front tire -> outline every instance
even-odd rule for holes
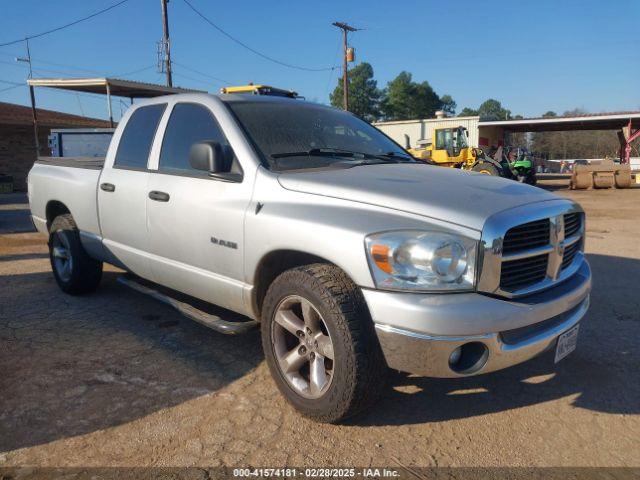
[[[492,164],[488,162],[480,162],[473,166],[472,170],[479,173],[492,176],[500,176],[500,173],[496,167]]]
[[[49,256],[54,277],[59,287],[66,293],[73,295],[88,293],[94,291],[98,286],[102,276],[103,264],[88,255],[81,243],[78,229],[71,215],[65,214],[55,218],[50,226],[49,247]]]
[[[303,414],[318,421],[336,423],[361,412],[376,401],[384,385],[387,369],[361,290],[337,267],[325,264],[314,264],[288,270],[275,279],[267,291],[262,310],[262,342],[268,366],[279,390],[292,405]]]

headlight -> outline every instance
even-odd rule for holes
[[[370,235],[366,239],[366,250],[373,277],[378,288],[396,290],[427,291],[466,291],[473,290],[475,283],[475,271],[477,242],[460,236],[438,232],[412,231],[396,231]]]

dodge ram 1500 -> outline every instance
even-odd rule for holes
[[[420,163],[377,129],[349,113],[296,99],[240,95],[181,94],[144,101],[133,105],[119,123],[105,158],[40,158],[27,178],[32,218],[38,230],[48,236],[51,265],[57,284],[67,294],[81,294],[97,289],[105,262],[126,270],[122,281],[173,305],[188,316],[222,332],[237,333],[260,323],[265,358],[278,388],[295,408],[318,421],[336,422],[366,409],[381,390],[387,368],[434,377],[462,377],[504,369],[554,348],[557,361],[575,349],[579,323],[588,308],[592,273],[583,254],[585,219],[580,206],[541,189],[498,178]],[[214,304],[246,321],[230,320],[201,306]]]

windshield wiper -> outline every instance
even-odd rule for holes
[[[332,148],[315,148],[305,151],[276,153],[269,155],[274,159],[297,156],[314,156],[337,157],[348,157],[360,159],[376,159],[388,162],[396,163],[400,161],[412,162],[413,158],[394,152],[388,152],[384,154],[374,154],[340,149]]]
[[[366,155],[357,153],[359,152],[354,152],[346,150],[342,150],[330,148],[314,148],[306,151],[286,152],[271,154],[270,156],[275,159],[280,158],[298,156],[341,156],[345,156]]]
[[[409,162],[413,162],[416,160],[408,154],[404,154],[395,152],[387,152],[387,153],[380,155],[379,156],[379,157],[388,158],[398,159],[399,160]]]

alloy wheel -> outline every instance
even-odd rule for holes
[[[278,367],[289,385],[294,391],[305,398],[316,399],[324,395],[332,383],[334,371],[334,353],[333,344],[325,322],[320,314],[313,304],[301,296],[293,295],[283,299],[275,310],[272,329],[272,342]]]

